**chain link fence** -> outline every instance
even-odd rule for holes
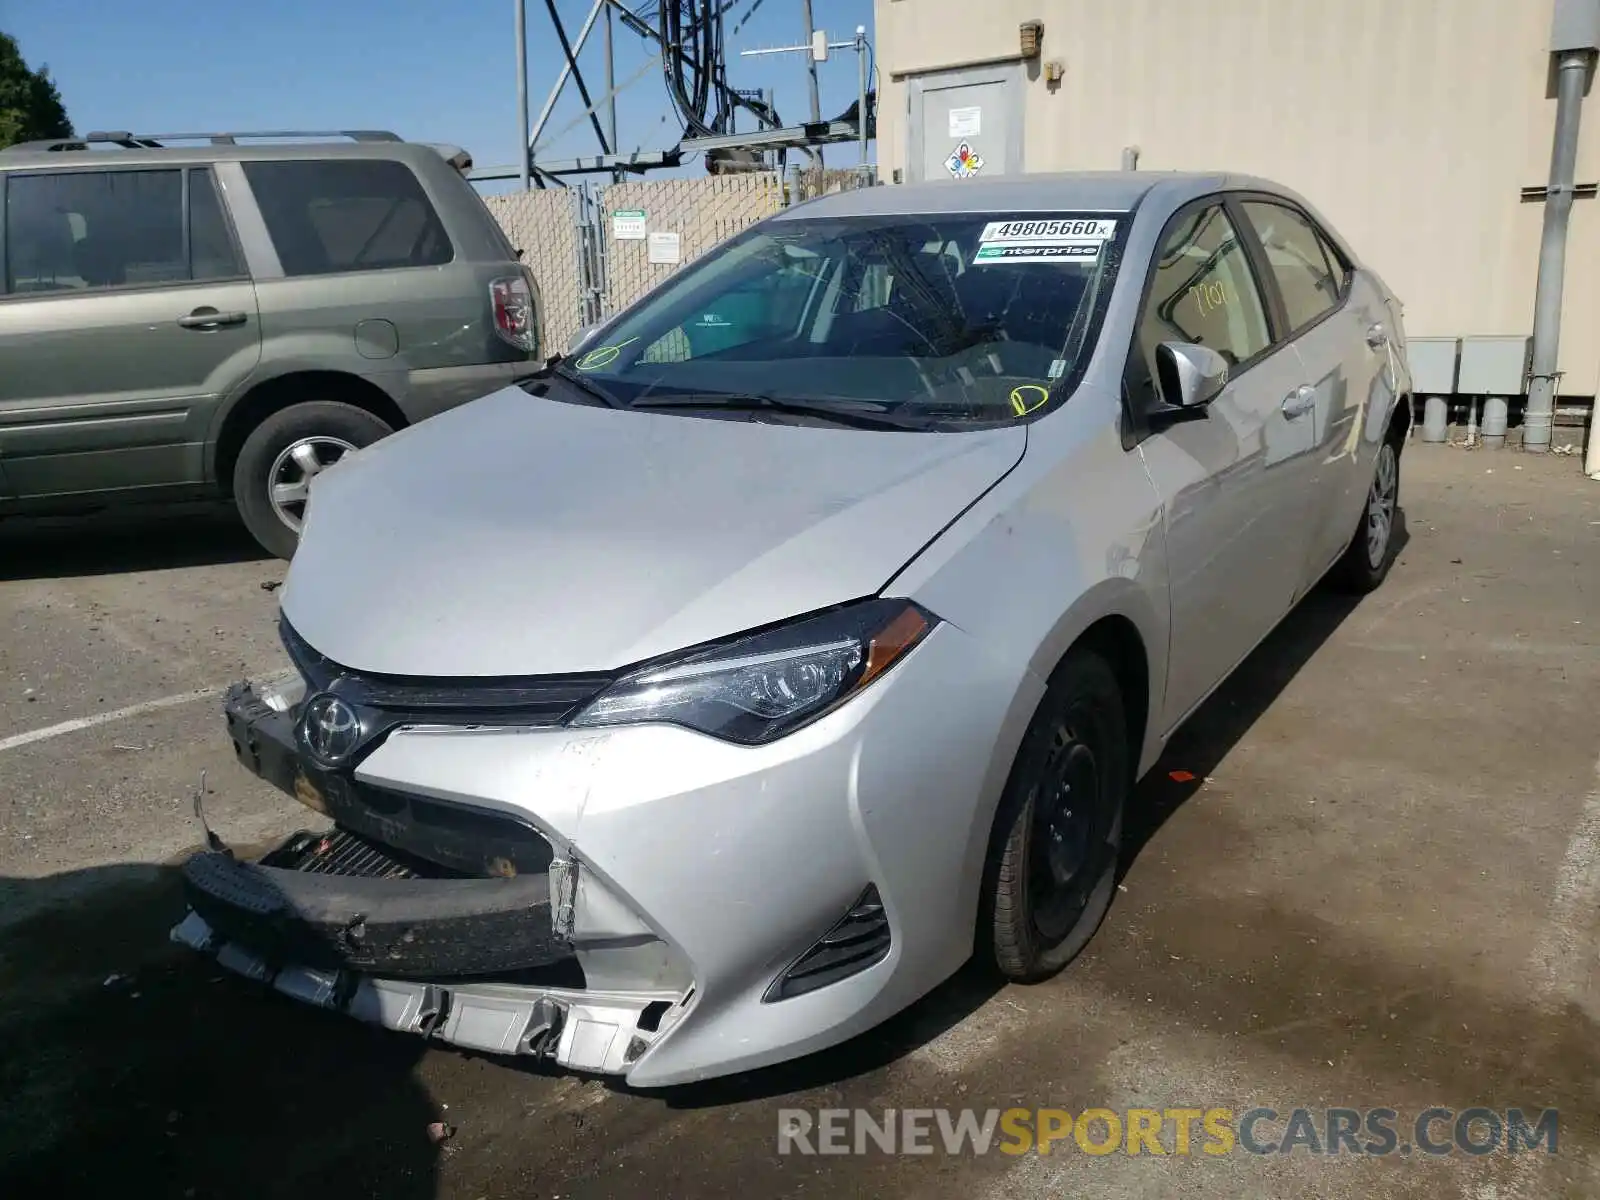
[[[584,324],[585,290],[579,257],[580,250],[579,215],[575,190],[562,188],[483,197],[489,210],[503,229],[514,248],[523,252],[522,261],[532,272],[538,292],[540,323],[540,354],[550,354],[563,350],[572,334]]]
[[[728,238],[782,208],[782,193],[774,174],[764,172],[745,175],[620,183],[604,188],[600,196],[601,214],[605,222],[607,312],[623,309],[675,271],[679,265],[694,260]],[[618,238],[618,232],[636,235]]]
[[[632,181],[601,187],[572,187],[484,197],[485,202],[534,276],[539,295],[541,354],[560,353],[579,327],[625,308],[678,269],[763,218],[804,199],[874,184],[870,169],[791,170],[786,179],[771,171],[683,180]]]

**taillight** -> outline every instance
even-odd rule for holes
[[[489,290],[496,334],[509,344],[530,354],[536,353],[538,346],[537,316],[531,280],[526,274],[497,278],[489,283]]]

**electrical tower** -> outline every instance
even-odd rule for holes
[[[768,168],[767,153],[776,154],[780,168],[790,148],[813,156],[825,144],[855,141],[863,145],[875,135],[875,94],[870,88],[865,56],[871,52],[862,29],[852,42],[831,44],[813,35],[810,0],[801,0],[807,44],[762,52],[810,51],[811,120],[785,125],[769,92],[732,88],[727,77],[727,24],[737,8],[734,32],[765,0],[594,0],[574,35],[558,10],[556,0],[543,0],[549,25],[562,55],[562,65],[536,117],[529,121],[526,50],[526,0],[515,0],[520,135],[526,150],[526,161],[509,167],[488,167],[471,172],[474,179],[520,178],[526,186],[561,185],[567,176],[609,175],[615,178],[678,166],[702,153],[712,174]],[[671,144],[623,150],[617,133],[616,94],[654,74],[661,80],[679,133]],[[854,48],[861,59],[859,96],[856,102],[831,121],[820,117],[815,64],[836,48]],[[541,151],[541,146],[584,124],[593,130],[595,153],[557,159]],[[647,60],[630,78],[615,80],[617,24],[646,47]],[[551,115],[568,86],[575,88],[583,109],[566,127],[546,136]],[[579,60],[597,27],[603,37],[603,73],[598,90]]]

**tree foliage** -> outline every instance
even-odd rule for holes
[[[17,43],[11,36],[0,32],[0,148],[19,142],[37,139],[67,137],[74,133],[59,93],[46,68],[31,70],[23,58]]]

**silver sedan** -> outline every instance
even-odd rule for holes
[[[1130,174],[1015,178],[858,190],[800,206],[761,222],[679,273],[524,382],[379,442],[317,477],[307,527],[282,595],[283,635],[301,678],[280,688],[235,687],[226,714],[241,761],[329,818],[254,864],[208,850],[186,866],[191,911],[174,936],[293,996],[398,1029],[659,1087],[757,1067],[848,1039],[917,1000],[976,953],[1011,980],[1043,980],[1081,951],[1112,903],[1130,790],[1184,720],[1324,575],[1356,591],[1377,587],[1390,568],[1409,386],[1399,302],[1310,203],[1267,181],[1218,175]]]

